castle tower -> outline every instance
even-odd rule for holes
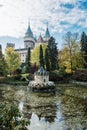
[[[45,31],[44,41],[47,43],[50,38],[50,33],[49,32],[48,25],[47,23],[46,33]]]
[[[24,47],[27,48],[33,49],[35,45],[35,40],[33,34],[33,33],[30,27],[30,22],[27,29],[27,30],[25,34],[24,41]]]
[[[44,41],[40,33],[38,40],[37,41],[38,46],[39,45],[43,43],[44,43]]]

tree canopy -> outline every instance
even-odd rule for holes
[[[10,73],[14,73],[14,71],[20,67],[21,63],[21,61],[19,53],[14,50],[15,49],[11,47],[7,47],[9,48],[6,48],[6,60],[8,67],[8,69]]]
[[[31,63],[34,64],[35,63],[40,66],[40,45],[38,45],[36,46],[35,47],[31,53]],[[40,44],[42,45],[43,53],[43,59],[45,55],[45,51],[47,47],[47,46],[44,42],[43,44]]]
[[[6,72],[7,68],[7,65],[4,57],[2,53],[2,48],[0,44],[0,76],[2,76],[6,75],[7,71]]]
[[[85,60],[84,67],[85,68],[87,68],[87,36],[85,32],[83,32],[81,36],[81,50],[83,54],[84,62]]]
[[[67,71],[72,72],[73,70],[80,69],[83,67],[83,62],[84,62],[81,51],[80,50],[81,46],[80,48],[80,43],[78,41],[77,34],[71,34],[71,32],[68,32],[65,37],[65,43],[63,48],[60,52],[60,66],[64,66],[65,67]]]
[[[47,45],[48,49],[49,60],[50,66],[50,70],[53,70],[58,69],[58,54],[57,43],[56,43],[54,38],[52,37],[51,37],[48,42],[48,47]]]

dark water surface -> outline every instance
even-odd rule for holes
[[[87,130],[87,87],[76,87],[72,87],[68,85],[63,85],[57,86],[57,90],[55,94],[37,93],[30,92],[27,87],[28,86],[16,86],[4,85],[0,85],[0,103],[3,102],[13,103],[17,103],[19,107],[20,111],[22,111],[26,117],[30,120],[30,125],[28,126],[29,130]]]

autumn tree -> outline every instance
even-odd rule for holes
[[[69,51],[67,47],[64,47],[59,53],[59,58],[60,56],[59,60],[59,64],[60,68],[62,67],[66,69],[66,72],[69,72],[67,73],[71,72],[71,63]],[[82,69],[83,68],[83,64],[84,60],[83,62],[82,52],[81,54],[79,44],[76,44],[76,47],[75,45],[73,49],[72,60],[72,69],[74,70],[78,69]]]
[[[79,69],[83,68],[84,58],[83,60],[82,54],[80,50],[81,50],[80,42],[78,42],[77,35],[78,34],[71,34],[69,31],[66,35],[65,39],[65,43],[63,48],[59,53],[60,56],[58,57],[60,57],[59,62],[60,66],[64,66],[68,72],[73,72],[73,70]]]
[[[70,33],[72,32],[68,32],[65,37],[65,44],[64,44],[67,49],[68,53],[68,58],[69,56],[68,60],[69,58],[70,69],[72,73],[73,67],[73,62],[72,64],[73,60],[73,57],[75,49],[77,45],[76,46],[77,40],[78,36],[77,38],[78,34],[77,33],[75,34]]]
[[[40,45],[39,45],[35,46],[35,47],[31,53],[31,62],[32,64],[36,64],[40,66]],[[44,42],[42,45],[43,53],[43,59],[45,55],[45,51],[47,47],[47,46]]]
[[[6,56],[6,60],[8,67],[8,69],[11,74],[15,72],[17,68],[18,69],[20,67],[21,63],[21,61],[19,53],[14,50],[15,49],[11,47],[7,47],[9,48],[6,48],[6,53],[5,51],[6,55],[5,58]]]

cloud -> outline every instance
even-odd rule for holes
[[[82,2],[84,1],[74,0],[17,0],[14,2],[11,0],[1,0],[1,5],[5,5],[0,10],[0,36],[5,36],[5,35],[17,37],[23,37],[27,29],[29,19],[30,19],[31,27],[34,34],[38,36],[41,33],[43,35],[45,34],[46,24],[48,21],[49,25],[49,29],[50,31],[53,35],[57,33],[62,33],[73,27],[73,29],[75,25],[77,25],[82,28],[82,27],[85,28],[87,27],[87,21],[85,20],[87,16],[87,14],[83,4],[82,6]],[[66,23],[68,24],[63,24]],[[83,11],[82,9],[83,7]]]

